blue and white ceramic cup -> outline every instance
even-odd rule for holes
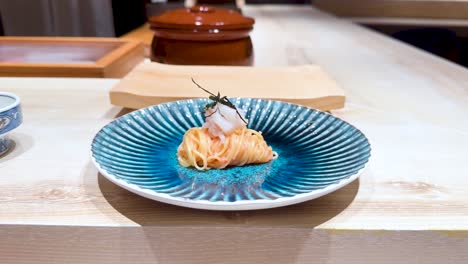
[[[22,116],[20,104],[20,98],[12,93],[0,92],[0,155],[4,154],[9,150],[10,146],[10,142],[7,136],[8,132],[9,132],[18,127],[22,122]]]

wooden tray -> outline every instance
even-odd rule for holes
[[[179,66],[154,63],[142,63],[136,67],[110,91],[110,99],[112,104],[129,108],[136,109],[170,101],[192,98],[208,97],[206,93],[197,88],[191,81],[191,76],[203,87],[215,93],[219,92],[229,97],[243,97],[262,98],[286,101],[304,105],[327,111],[344,107],[345,97],[343,90],[319,67],[314,65],[287,67],[265,68],[229,66]]]
[[[137,41],[109,38],[61,38],[47,37],[0,37],[0,76],[23,76],[46,77],[102,77],[115,78],[122,77],[127,73],[136,65],[144,59],[144,49],[141,43]]]

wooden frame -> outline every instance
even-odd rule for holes
[[[136,65],[144,59],[144,48],[140,41],[127,40],[114,38],[50,37],[0,37],[0,47],[4,44],[33,45],[44,46],[44,44],[56,45],[65,44],[75,47],[91,48],[107,45],[115,44],[115,47],[111,47],[110,51],[99,57],[93,62],[77,63],[68,63],[16,62],[4,62],[0,61],[0,76],[9,77],[23,77],[27,76],[32,77],[83,77],[106,78],[118,78],[122,77]]]

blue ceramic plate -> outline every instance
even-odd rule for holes
[[[317,198],[340,188],[356,179],[364,168],[370,156],[370,145],[364,134],[348,123],[329,114],[302,106],[276,101],[257,99],[239,98],[232,100],[235,105],[244,110],[249,121],[249,127],[262,132],[267,142],[279,154],[279,158],[267,164],[233,167],[221,170],[198,171],[191,168],[184,168],[178,164],[176,152],[186,130],[203,124],[204,119],[202,110],[208,99],[178,101],[154,106],[139,110],[123,116],[104,127],[95,137],[92,144],[92,155],[94,163],[102,174],[111,181],[130,191],[154,200],[187,207],[215,210],[246,210],[279,207]]]

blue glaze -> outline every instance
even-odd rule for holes
[[[7,133],[13,130],[19,126],[22,122],[22,116],[21,107],[19,103],[19,98],[15,95],[7,93],[0,92],[0,102],[2,102],[0,106],[0,156],[7,152],[11,145],[9,139],[8,141]]]
[[[311,192],[339,182],[352,176],[364,167],[370,156],[370,146],[368,141],[359,130],[342,120],[325,113],[305,107],[281,102],[257,99],[239,98],[232,101],[244,110],[249,121],[249,127],[262,132],[268,144],[279,153],[279,158],[269,163],[201,172],[191,168],[184,168],[178,164],[176,152],[186,130],[192,127],[201,126],[203,122],[202,108],[209,100],[203,99],[180,101],[154,106],[130,113],[110,123],[97,134],[92,144],[92,154],[98,164],[111,175],[145,189],[193,200],[224,201],[234,202],[243,200],[274,199],[294,196],[298,194]]]
[[[22,116],[21,109],[20,105],[18,105],[4,112],[0,112],[0,135],[5,134],[10,131],[18,127],[22,122]]]
[[[10,143],[7,137],[3,135],[0,135],[0,155],[1,155],[8,151],[10,144]]]

